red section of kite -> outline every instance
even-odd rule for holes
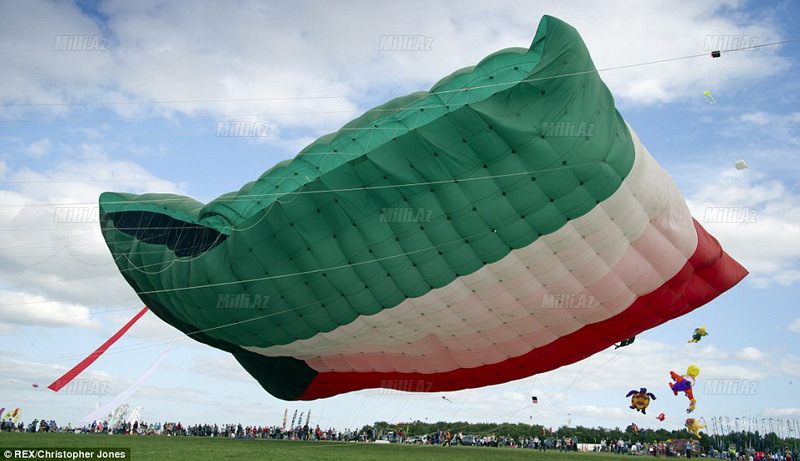
[[[79,374],[90,365],[123,335],[128,331],[132,325],[148,311],[148,307],[146,305],[142,310],[96,350],[82,361],[47,387],[56,392],[57,392],[74,379]]]

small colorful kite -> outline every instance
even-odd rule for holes
[[[686,342],[691,343],[696,343],[700,341],[703,337],[708,335],[707,331],[705,326],[698,328],[695,329],[691,339]]]
[[[696,437],[700,438],[699,430],[706,427],[705,425],[701,425],[698,421],[692,418],[688,418],[685,422],[685,425],[688,430],[693,433]]]
[[[696,377],[700,374],[700,369],[695,365],[689,365],[686,375],[679,375],[673,371],[669,371],[673,381],[669,383],[670,388],[677,397],[679,391],[684,393],[690,401],[690,405],[687,410],[687,413],[691,413],[695,409],[696,401],[693,396],[693,389]]]
[[[20,416],[21,411],[20,408],[16,408],[13,412],[11,411],[10,411],[5,415],[4,419],[8,419],[9,420],[13,419],[14,423],[15,423],[19,422]]]

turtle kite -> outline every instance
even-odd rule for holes
[[[646,409],[649,405],[651,400],[656,400],[656,397],[653,393],[647,392],[647,389],[643,387],[639,391],[633,390],[629,391],[626,397],[631,397],[631,404],[630,408],[641,412],[646,415]]]

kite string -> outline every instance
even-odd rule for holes
[[[576,384],[586,379],[598,371],[603,369],[612,361],[618,357],[621,351],[615,351],[613,356],[599,367],[585,376],[581,377],[579,376],[582,374],[585,367],[591,357],[584,360],[583,366],[581,370],[576,376],[572,383],[568,386],[554,393],[555,394],[567,392],[570,389]],[[547,414],[555,408],[561,404],[561,402],[555,402],[548,408],[538,415],[541,416]]]
[[[12,103],[0,104],[0,107],[43,107],[66,106],[90,106],[95,105],[99,106],[161,104],[194,103],[239,102],[287,101],[322,99],[346,99],[348,96],[327,96],[289,97],[251,98],[237,99],[226,98],[214,99],[178,100],[127,102],[41,103]],[[559,78],[598,72],[602,72],[650,65],[687,59],[710,56],[708,52],[703,53],[636,63],[564,74],[560,74],[543,77],[483,85],[465,88],[432,92],[426,92],[426,95],[434,95],[500,86],[512,84]],[[800,41],[799,38],[743,47],[727,50],[718,50],[722,53],[736,52],[786,44]],[[351,112],[349,111],[322,111],[322,113]],[[398,111],[398,109],[375,109],[371,110]],[[149,120],[152,118],[140,118],[132,120]],[[168,119],[168,117],[159,117],[151,119]],[[219,115],[199,115],[207,117]],[[298,115],[293,112],[288,115]],[[103,122],[110,119],[102,119]]]

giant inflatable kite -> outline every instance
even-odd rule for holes
[[[740,281],[747,274],[692,217],[678,190],[616,110],[612,96],[600,78],[577,31],[554,17],[543,17],[530,49],[504,49],[439,81],[431,90],[394,99],[310,144],[293,159],[278,164],[241,189],[205,204],[177,195],[105,193],[100,197],[101,230],[122,274],[154,314],[198,341],[231,353],[268,392],[285,400],[310,400],[361,389],[383,387],[436,393],[501,383],[568,365],[707,303]]]

